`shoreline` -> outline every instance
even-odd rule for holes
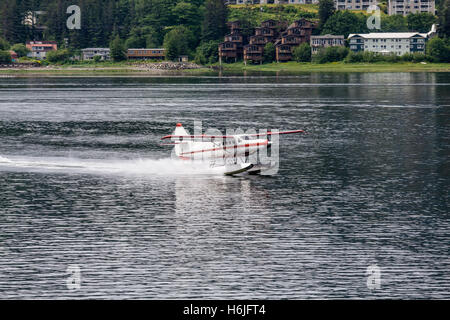
[[[450,63],[425,63],[427,64],[406,62],[402,63],[350,63],[346,64],[341,62],[321,64],[289,62],[283,63],[274,63],[258,65],[253,65],[249,64],[246,66],[241,62],[229,64],[222,64],[222,68],[219,69],[219,65],[213,65],[214,69],[208,66],[194,69],[171,70],[165,69],[154,69],[147,66],[126,65],[122,64],[116,66],[112,65],[105,66],[99,65],[88,66],[84,65],[76,66],[61,66],[22,68],[0,68],[0,77],[43,76],[152,76],[198,76],[231,75],[264,74],[268,75],[272,73],[279,75],[290,75],[310,73],[362,73],[366,72],[370,73],[415,72],[450,72]]]

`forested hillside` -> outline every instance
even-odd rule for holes
[[[268,18],[290,22],[296,19],[305,18],[320,21],[315,33],[328,33],[348,35],[348,33],[367,32],[365,13],[345,11],[334,12],[333,3],[325,18],[321,17],[319,5],[263,5],[225,6],[222,0],[0,0],[0,37],[12,44],[23,43],[28,40],[56,40],[60,46],[67,44],[70,49],[79,49],[89,47],[109,47],[113,38],[122,43],[123,47],[134,48],[150,48],[163,46],[167,48],[169,58],[182,54],[196,55],[201,61],[204,57],[211,62],[215,59],[218,44],[227,32],[226,22],[232,20],[240,20],[245,35],[253,35],[253,28]],[[381,31],[428,31],[432,23],[439,22],[441,35],[448,38],[450,31],[449,0],[437,0],[439,18],[429,14],[411,15],[407,17],[382,15]],[[69,30],[65,25],[71,14],[66,11],[70,5],[78,5],[81,9],[81,28],[77,30]],[[38,12],[35,20],[29,13]],[[25,16],[29,25],[23,24]],[[333,0],[320,0],[320,3]]]
[[[68,0],[1,0],[0,5],[0,35],[11,43],[17,43],[41,37],[46,40],[55,40],[62,44],[63,38],[68,38],[71,47],[79,48],[84,47],[107,47],[114,36],[117,34],[123,39],[127,41],[127,45],[134,47],[152,47],[161,45],[166,33],[175,26],[185,25],[195,35],[201,34],[201,28],[203,21],[205,6],[205,0]],[[66,13],[67,8],[74,4],[81,8],[81,30],[67,30],[66,21],[70,15]],[[37,25],[30,28],[23,25],[21,21],[27,11],[46,11],[37,17]],[[41,26],[45,28],[44,32],[39,31]],[[220,25],[220,20],[215,22]]]

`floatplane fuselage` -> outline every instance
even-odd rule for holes
[[[183,128],[182,124],[178,123],[173,134],[162,137],[163,140],[169,139],[173,142],[166,145],[174,145],[174,151],[176,156],[181,160],[208,161],[213,166],[225,166],[225,174],[230,175],[246,172],[253,173],[259,173],[270,168],[271,163],[262,163],[255,155],[268,149],[272,143],[268,138],[269,136],[283,134],[303,133],[303,130],[299,130],[276,132],[268,132],[256,134],[216,135],[191,135]],[[258,138],[264,136],[266,138]]]

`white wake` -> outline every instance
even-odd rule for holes
[[[223,174],[226,170],[222,167],[211,167],[209,162],[194,162],[168,158],[162,159],[134,159],[126,160],[86,159],[55,157],[44,158],[38,157],[22,157],[12,156],[4,157],[0,156],[0,171],[7,169],[13,169],[17,171],[25,171],[29,170],[34,171],[38,170],[45,171],[56,171],[63,172],[67,171],[76,172],[115,174],[152,175],[189,175],[210,174],[214,175],[219,174]]]

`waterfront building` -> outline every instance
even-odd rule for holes
[[[86,48],[81,50],[82,52],[82,59],[85,60],[90,60],[94,59],[95,56],[99,56],[101,61],[110,60],[110,49],[108,48]]]
[[[27,56],[32,58],[39,59],[44,59],[46,58],[47,52],[57,50],[57,45],[56,41],[28,41],[27,43],[26,41],[26,46],[30,51]]]
[[[19,58],[16,52],[12,50],[9,51],[11,57],[11,61],[13,62],[17,62],[18,58]]]
[[[345,42],[344,36],[342,35],[334,35],[326,34],[328,35],[312,36],[311,35],[310,42],[311,50],[312,54],[316,54],[321,48],[324,48],[332,46],[344,46]]]
[[[163,60],[165,57],[165,49],[163,48],[131,48],[133,49],[128,49],[127,54],[127,58],[131,60]]]
[[[398,55],[402,55],[406,53],[411,53],[418,52],[425,53],[425,45],[427,40],[436,34],[436,25],[433,25],[431,30],[427,33],[410,32],[388,33],[349,34],[348,38],[350,49],[355,52],[364,51],[375,52],[384,54],[388,54],[392,53]]]
[[[281,38],[276,41],[276,62],[283,62],[292,60],[293,49],[297,46],[303,43],[309,43],[314,25],[311,21],[310,21],[303,18],[293,22],[281,35]]]
[[[279,35],[279,30],[283,28],[283,23],[270,19],[262,22],[260,26],[255,29],[255,34],[250,37],[249,44],[245,46],[244,45],[243,56],[245,64],[247,61],[256,62],[262,63],[263,59],[263,53],[265,45],[270,42],[274,43]]]
[[[224,42],[220,43],[218,48],[220,61],[224,60],[226,61],[231,59],[235,62],[242,57],[243,51],[244,36],[241,33],[241,27],[239,21],[232,21],[227,24],[231,32],[225,36]]]

